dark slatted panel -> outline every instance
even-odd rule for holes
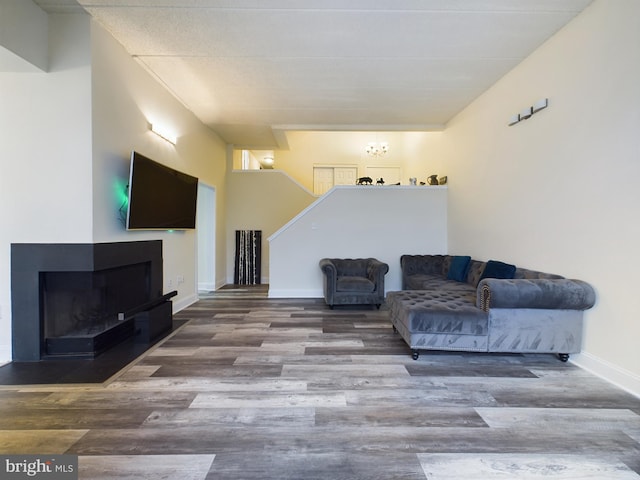
[[[261,283],[261,240],[262,232],[259,230],[236,230],[236,248],[235,261],[234,284],[239,285],[253,285]]]

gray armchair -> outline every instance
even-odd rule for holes
[[[323,288],[325,301],[332,309],[334,305],[374,305],[379,309],[385,298],[384,277],[389,268],[387,264],[373,258],[349,259],[335,259],[324,258],[318,263],[323,273]]]

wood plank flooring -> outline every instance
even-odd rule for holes
[[[218,290],[175,316],[187,323],[103,384],[0,386],[0,454],[78,454],[81,479],[302,479],[403,479],[631,479],[640,480],[640,400],[569,363],[563,363],[550,355],[508,355],[425,352],[414,362],[406,345],[392,330],[386,310],[346,308],[330,310],[318,299],[267,299],[261,289]]]

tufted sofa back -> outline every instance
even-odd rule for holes
[[[466,282],[474,287],[477,287],[483,272],[486,265],[486,262],[471,259],[469,270],[467,277]]]
[[[517,268],[514,275],[514,279],[561,279],[565,277],[559,275],[530,270],[522,268]]]
[[[401,262],[402,273],[404,277],[415,275],[439,275],[446,277],[449,271],[453,257],[450,255],[401,255]],[[466,283],[476,288],[486,267],[486,262],[472,259],[466,279]],[[565,277],[559,275],[541,272],[517,267],[514,276],[515,279],[561,279]]]
[[[451,261],[448,255],[402,255],[400,261],[403,274],[408,275],[422,274],[425,275],[446,275]],[[448,264],[444,263],[448,260]]]

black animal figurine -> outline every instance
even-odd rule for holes
[[[385,182],[384,182],[383,178],[379,178],[378,180],[377,178],[376,184],[379,185],[384,185]]]
[[[359,185],[363,185],[367,184],[370,185],[374,182],[373,181],[371,177],[360,177],[359,179],[358,177],[356,184]]]

